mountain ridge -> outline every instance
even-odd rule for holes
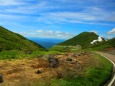
[[[73,46],[80,45],[84,48],[89,47],[90,46],[90,42],[91,42],[99,37],[98,35],[93,32],[83,32],[79,34],[70,39],[65,41],[65,42],[60,43],[57,45],[67,45],[65,46],[72,45]]]
[[[79,34],[68,40],[67,40],[64,42],[58,44],[56,45],[66,46],[75,46],[80,45],[83,49],[90,48],[96,50],[106,50],[108,48],[115,48],[115,38],[114,38],[107,40],[106,40],[102,37],[101,37],[95,33],[93,32],[83,32]],[[53,48],[55,49],[56,46]]]
[[[1,26],[0,27],[0,51],[5,50],[15,50],[13,49],[24,51],[28,51],[41,50],[45,50],[44,47],[43,47],[40,45],[36,43],[31,41],[32,40],[29,40],[22,36],[18,34],[8,30],[5,28]]]

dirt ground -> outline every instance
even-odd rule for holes
[[[54,68],[50,67],[48,62],[46,58],[43,57],[43,58],[24,59],[15,60],[17,59],[11,60],[0,60],[0,74],[4,75],[3,76],[4,83],[0,83],[0,86],[32,86],[29,84],[31,84],[37,81],[48,80],[50,80],[54,78],[60,78],[64,76],[64,74],[69,73],[69,72],[67,71],[71,71],[70,73],[73,72],[79,75],[80,75],[84,74],[85,70],[85,68],[92,65],[93,62],[94,64],[94,59],[92,55],[88,53],[82,53],[78,54],[78,52],[74,58],[73,54],[75,53],[68,53],[60,55],[56,55],[53,57],[58,58],[59,62],[59,66],[56,68]],[[67,58],[71,58],[73,60],[71,61],[66,61]],[[38,74],[37,72],[39,69],[40,73]],[[21,84],[21,85],[18,84],[22,83]],[[30,85],[27,85],[28,84]]]

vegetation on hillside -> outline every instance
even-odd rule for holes
[[[107,40],[108,41],[99,42],[91,46],[93,47],[90,47],[94,50],[105,50],[109,48],[115,48],[115,38],[114,38]]]
[[[90,47],[90,42],[98,38],[98,35],[94,34],[96,33],[90,32],[84,32],[82,33],[81,33],[78,35],[66,41],[59,44],[57,45],[63,45],[65,46],[72,45],[72,46],[81,45],[83,49],[84,48]]]
[[[103,41],[101,42],[97,42],[93,44],[91,44],[92,41],[98,39],[99,36],[96,34],[92,32],[85,32],[81,33],[78,35],[66,41],[54,46],[50,48],[50,50],[63,51],[70,51],[75,49],[76,46],[76,50],[80,49],[84,49],[99,50],[104,50],[108,48],[115,48],[115,38],[110,39],[105,41],[105,40],[106,39],[102,38]]]
[[[1,70],[0,72],[3,72],[5,75],[5,79],[8,79],[9,82],[2,84],[9,84],[9,86],[47,86],[103,86],[103,83],[108,80],[111,74],[112,70],[112,63],[108,61],[108,60],[97,54],[95,54],[91,52],[86,52],[81,51],[83,52],[69,53],[57,55],[55,55],[55,58],[58,58],[59,63],[58,67],[54,68],[50,66],[46,58],[46,56],[43,56],[43,58],[37,58],[29,59],[12,60],[3,60],[5,61],[0,60]],[[68,57],[72,59],[71,61],[66,59]],[[39,70],[39,74],[38,72],[36,73],[37,70]],[[10,81],[14,83],[9,83]],[[10,68],[9,70],[6,68]],[[6,86],[8,85],[3,85]],[[61,55],[61,57],[59,56]],[[31,77],[30,75],[31,73]],[[23,82],[24,81],[26,82]]]
[[[98,38],[98,37],[99,36],[92,32],[84,32],[70,39],[51,48],[50,49],[49,51],[45,51],[43,47],[36,43],[29,40],[18,34],[12,32],[0,26],[0,73],[5,75],[5,79],[12,80],[10,81],[14,80],[13,83],[17,79],[19,82],[17,86],[67,86],[100,86],[106,81],[107,81],[111,74],[112,68],[112,63],[110,62],[106,59],[99,55],[95,54],[91,52],[87,52],[83,50],[82,51],[82,47],[84,49],[90,48],[100,50],[110,47],[115,47],[115,38],[114,38],[110,40],[97,43],[91,46],[90,42]],[[57,61],[58,65],[56,68],[53,68],[52,64],[55,65],[55,61]],[[3,60],[5,59],[11,59],[9,60]],[[50,61],[47,59],[50,58]],[[6,84],[8,83],[4,83],[2,84]],[[31,74],[32,76],[29,75]]]
[[[41,50],[45,50],[43,47],[36,43],[31,41],[16,33],[12,32],[8,30],[3,27],[0,26],[0,51],[9,50],[13,50],[28,51]]]
[[[68,71],[64,72],[65,76],[64,78],[58,79],[53,79],[50,83],[49,85],[49,83],[45,81],[43,82],[44,84],[44,86],[48,86],[46,85],[51,86],[103,86],[106,81],[108,80],[111,75],[112,71],[112,63],[108,61],[108,60],[97,54],[95,54],[93,53],[94,58],[93,61],[93,65],[91,61],[92,66],[86,67],[87,68],[83,71],[85,71],[82,75],[78,75],[75,73]],[[34,86],[39,86],[39,83],[38,83]],[[63,68],[65,69],[68,67],[66,66]]]

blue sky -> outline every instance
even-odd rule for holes
[[[0,0],[0,25],[12,31],[20,34],[26,37],[34,37],[53,38],[65,38],[67,39],[72,37],[82,32],[86,31],[90,32],[94,32],[104,37],[109,38],[115,37],[115,0]]]

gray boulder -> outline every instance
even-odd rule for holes
[[[71,55],[73,56],[71,57],[73,57],[77,58],[77,54],[75,53]]]
[[[49,56],[48,58],[49,66],[53,67],[54,68],[58,67],[59,62],[58,59],[53,57],[54,56]]]

